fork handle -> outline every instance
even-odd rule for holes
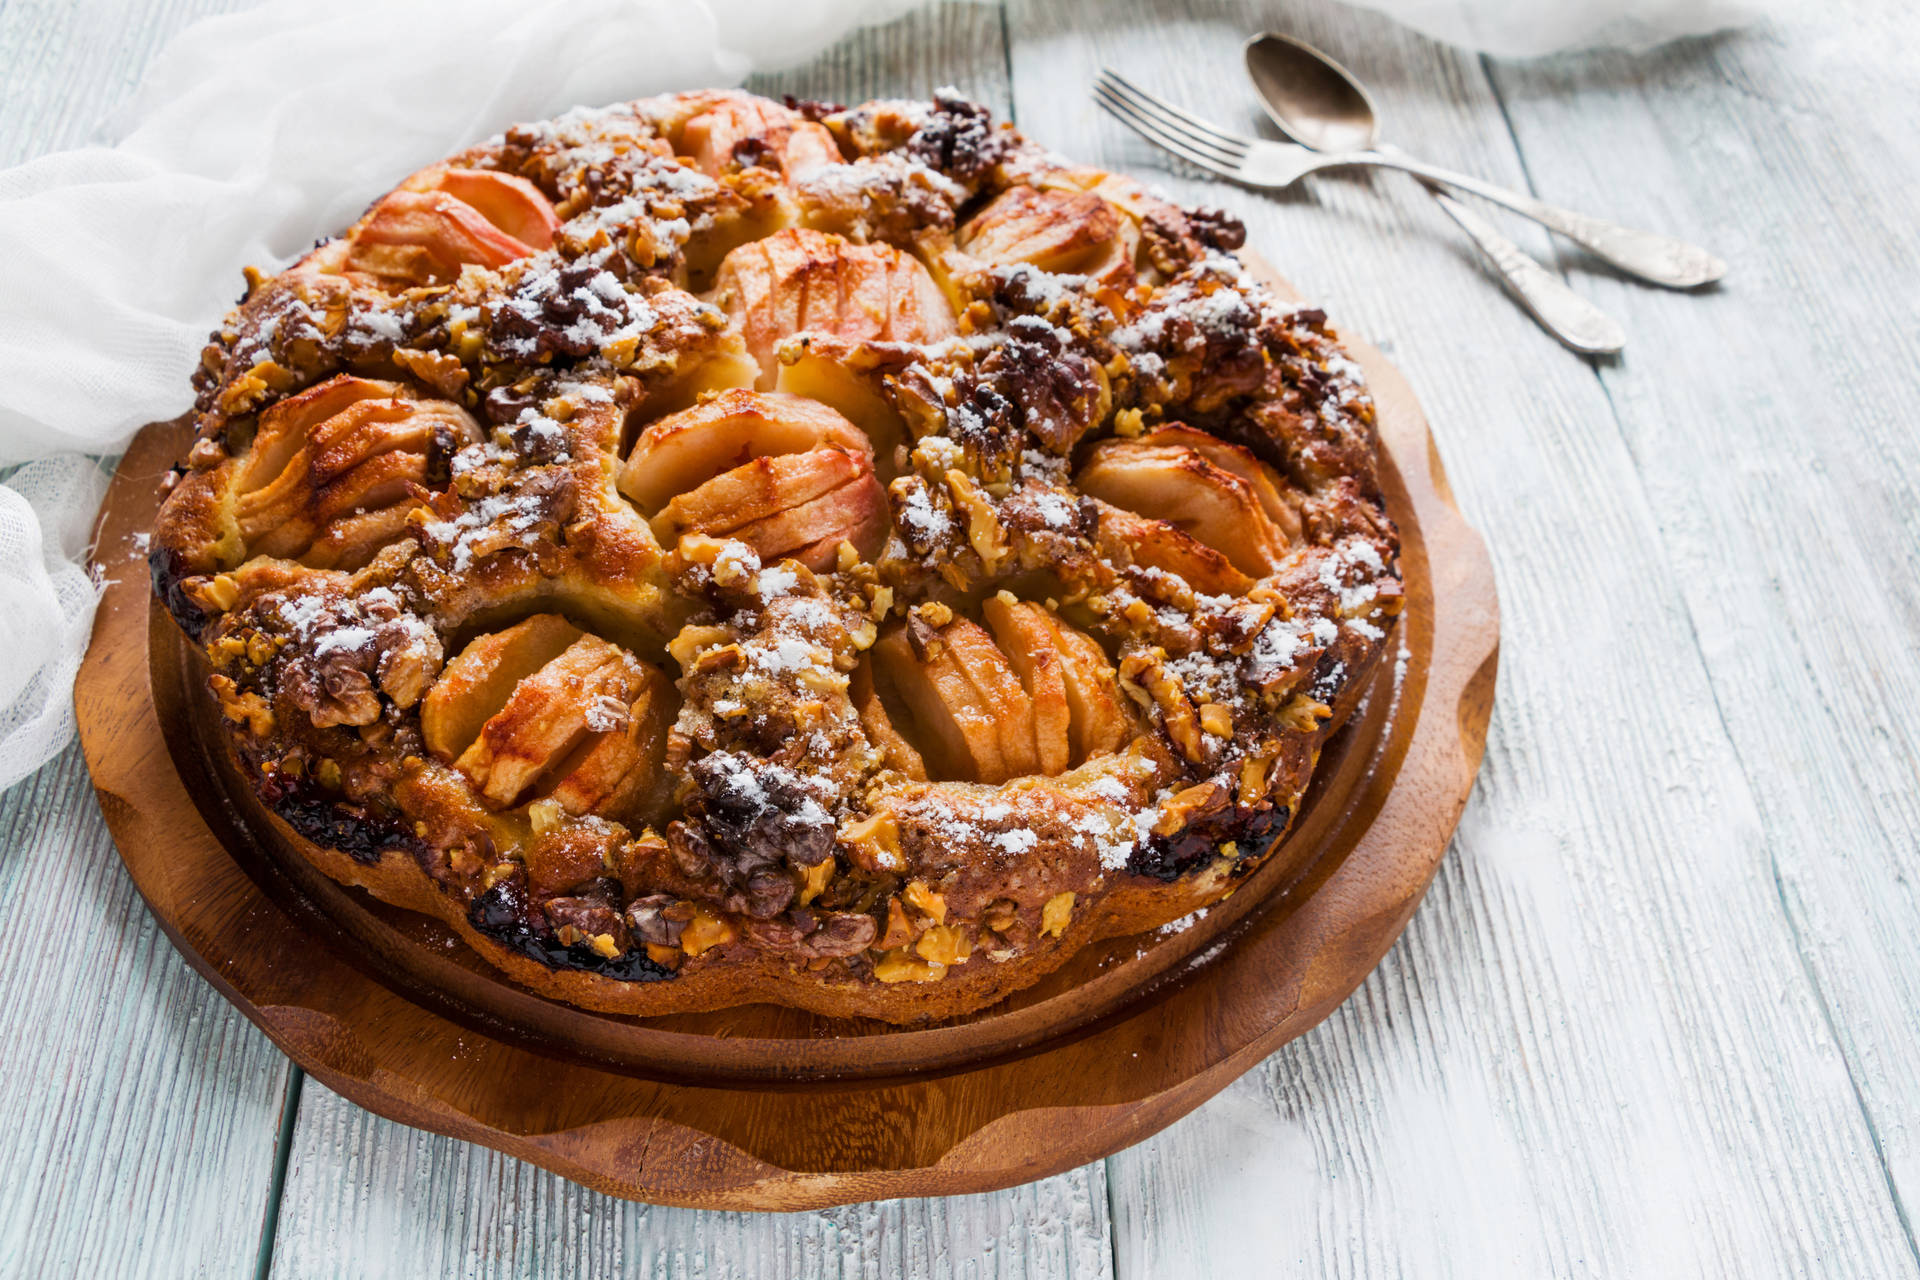
[[[1425,184],[1437,202],[1473,241],[1485,261],[1538,323],[1568,348],[1583,354],[1615,354],[1623,348],[1626,334],[1612,318],[1560,280],[1479,214],[1430,184]]]
[[[1584,247],[1611,264],[1642,280],[1672,288],[1692,288],[1715,281],[1725,274],[1727,264],[1700,247],[1659,234],[1626,227],[1553,205],[1466,175],[1432,166],[1389,148],[1378,148],[1346,157],[1348,162],[1381,166],[1409,172],[1427,181],[1480,197],[1529,218]]]

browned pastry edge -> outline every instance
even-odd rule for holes
[[[660,421],[671,408],[655,408],[653,400],[696,393],[675,383],[663,383],[654,374],[609,376],[604,370],[573,386],[586,386],[593,396],[568,390],[563,377],[594,362],[548,364],[550,341],[561,343],[561,355],[587,354],[593,345],[568,353],[563,344],[583,340],[570,335],[582,322],[563,323],[549,315],[524,334],[514,326],[519,323],[507,310],[487,322],[493,327],[485,340],[510,354],[450,355],[445,334],[413,346],[423,335],[413,326],[436,309],[449,315],[448,306],[461,297],[478,304],[539,298],[540,257],[521,263],[529,269],[521,273],[515,262],[516,252],[505,252],[500,276],[483,273],[485,280],[477,285],[465,274],[450,282],[444,275],[430,287],[410,290],[397,302],[374,302],[373,320],[368,318],[367,281],[383,274],[440,271],[432,255],[442,250],[409,238],[405,219],[446,193],[462,192],[477,202],[494,226],[476,231],[484,259],[488,236],[500,237],[509,225],[533,242],[543,234],[572,234],[564,221],[544,230],[527,222],[526,208],[514,208],[518,182],[530,196],[527,209],[546,200],[520,177],[502,177],[511,158],[529,173],[543,163],[539,154],[541,128],[514,132],[487,146],[415,175],[355,225],[359,240],[336,241],[318,250],[283,277],[253,291],[232,327],[210,349],[204,378],[200,438],[157,522],[152,556],[156,592],[188,632],[207,640],[217,668],[222,665],[215,647],[227,645],[226,656],[239,664],[234,674],[279,662],[270,643],[262,656],[253,653],[264,641],[296,642],[287,652],[308,659],[295,711],[283,698],[287,686],[267,684],[256,693],[223,673],[212,678],[232,732],[217,735],[239,772],[255,780],[262,801],[269,808],[277,806],[285,815],[276,814],[268,821],[327,876],[346,884],[360,885],[384,901],[444,920],[477,952],[521,983],[548,996],[591,1008],[642,1015],[769,1001],[844,1016],[871,1016],[902,1023],[945,1017],[991,1004],[1011,991],[1031,985],[1064,963],[1076,950],[1101,937],[1124,935],[1179,921],[1192,911],[1218,901],[1270,857],[1290,826],[1322,745],[1350,712],[1368,677],[1390,647],[1399,590],[1392,526],[1381,509],[1372,471],[1377,442],[1363,391],[1355,392],[1350,362],[1342,361],[1336,339],[1318,311],[1295,307],[1280,331],[1279,346],[1264,348],[1222,340],[1216,360],[1217,325],[1259,325],[1258,308],[1249,322],[1244,298],[1237,318],[1229,319],[1218,307],[1154,314],[1153,307],[1179,290],[1172,287],[1136,290],[1133,301],[1101,302],[1115,309],[1110,319],[1126,318],[1130,328],[1136,322],[1154,321],[1160,340],[1149,338],[1134,357],[1135,400],[1131,421],[1122,428],[1116,419],[1117,402],[1108,399],[1108,375],[1070,345],[1062,356],[1063,330],[1056,329],[1051,360],[1045,354],[1047,324],[1020,330],[1020,342],[1008,342],[1017,321],[1059,315],[1056,303],[1021,296],[1046,282],[1049,270],[1021,277],[1017,270],[989,299],[973,293],[972,308],[1007,308],[1012,320],[992,320],[981,336],[997,336],[1008,346],[975,348],[991,355],[933,368],[953,376],[931,376],[919,365],[886,364],[888,360],[911,360],[914,339],[884,332],[871,335],[864,358],[881,362],[868,371],[903,374],[903,389],[918,371],[918,404],[955,415],[973,404],[967,396],[999,396],[1003,406],[1009,393],[1020,400],[1030,441],[1043,444],[1064,466],[1090,422],[1094,431],[1113,424],[1119,434],[1137,438],[1136,444],[1150,453],[1158,447],[1156,424],[1188,419],[1200,422],[1213,413],[1214,426],[1204,428],[1229,452],[1235,451],[1235,433],[1273,433],[1268,417],[1287,420],[1283,441],[1278,434],[1266,443],[1291,454],[1288,465],[1294,469],[1290,484],[1309,487],[1289,491],[1309,500],[1293,507],[1292,538],[1307,548],[1316,548],[1321,559],[1293,560],[1289,569],[1275,548],[1284,547],[1286,534],[1277,545],[1249,537],[1249,547],[1233,548],[1246,558],[1227,554],[1232,538],[1215,538],[1212,551],[1193,543],[1168,550],[1141,532],[1123,497],[1117,509],[1084,494],[1077,481],[1072,491],[1057,486],[1060,477],[1039,473],[1047,492],[1080,494],[1078,512],[1055,526],[1098,545],[1096,560],[1107,558],[1108,516],[1120,518],[1115,536],[1133,550],[1121,552],[1119,562],[1130,567],[1116,582],[1116,608],[1145,609],[1140,620],[1155,627],[1175,625],[1151,622],[1154,609],[1162,607],[1152,580],[1129,575],[1135,572],[1132,566],[1155,565],[1163,582],[1170,573],[1189,580],[1183,608],[1193,610],[1186,623],[1189,628],[1200,628],[1197,593],[1210,593],[1212,621],[1221,622],[1224,599],[1252,603],[1246,588],[1266,574],[1286,570],[1264,598],[1274,619],[1295,620],[1294,605],[1302,597],[1310,599],[1307,618],[1319,617],[1311,637],[1296,628],[1291,637],[1281,636],[1281,666],[1294,662],[1292,680],[1280,687],[1291,700],[1281,715],[1278,699],[1265,703],[1275,709],[1261,713],[1262,702],[1229,704],[1226,735],[1232,737],[1246,721],[1235,721],[1231,707],[1251,705],[1255,716],[1272,715],[1272,720],[1258,720],[1263,758],[1250,793],[1243,773],[1222,787],[1223,772],[1209,779],[1211,807],[1183,810],[1177,801],[1172,827],[1154,829],[1154,839],[1149,841],[1146,826],[1128,827],[1138,831],[1138,844],[1124,857],[1124,864],[1110,860],[1103,844],[1090,882],[1083,855],[1076,871],[1062,850],[1041,846],[1037,860],[1017,856],[992,860],[993,874],[1027,880],[1027,910],[1036,911],[1039,898],[1032,897],[1032,883],[1051,883],[1053,891],[1061,887],[1061,876],[1078,876],[1070,882],[1075,889],[1098,896],[1092,908],[1073,906],[1074,892],[1055,893],[1068,900],[1060,925],[1023,926],[1022,940],[964,964],[968,951],[957,952],[962,962],[914,946],[926,917],[918,917],[906,943],[884,942],[873,947],[873,955],[886,951],[893,970],[877,970],[870,955],[858,955],[858,964],[839,959],[850,953],[785,950],[735,926],[766,918],[740,884],[720,879],[734,905],[715,905],[730,915],[704,939],[702,947],[686,946],[684,955],[651,959],[654,948],[640,948],[638,927],[632,944],[622,954],[601,950],[596,957],[579,931],[556,930],[560,917],[554,914],[568,889],[527,889],[531,852],[510,842],[498,849],[467,815],[480,813],[478,795],[495,760],[506,773],[501,796],[488,795],[490,808],[526,810],[529,797],[511,780],[521,742],[511,739],[473,744],[471,763],[438,748],[422,770],[420,760],[429,753],[419,744],[423,715],[414,709],[423,693],[442,681],[450,668],[456,638],[483,634],[530,609],[563,609],[605,601],[616,626],[643,614],[666,630],[660,638],[635,645],[624,633],[606,633],[617,643],[609,647],[597,638],[574,663],[580,671],[599,671],[602,653],[627,652],[629,657],[643,649],[651,658],[674,628],[694,622],[686,630],[723,630],[710,622],[725,622],[734,641],[777,639],[783,633],[768,621],[784,605],[767,604],[779,591],[768,592],[759,585],[759,561],[754,561],[743,597],[739,585],[723,583],[719,561],[712,561],[710,571],[682,552],[705,533],[670,552],[673,540],[681,535],[677,522],[661,532],[667,513],[656,514],[652,533],[646,527],[646,511],[627,488],[627,475],[619,480],[624,500],[612,497],[610,476],[600,470],[609,460],[617,467],[628,446],[622,440],[636,397],[652,397],[646,401],[651,420]],[[1076,279],[1097,281],[1113,298],[1128,296],[1114,291],[1106,273],[1121,270],[1130,288],[1136,259],[1144,272],[1150,259],[1159,280],[1187,290],[1187,301],[1230,301],[1243,285],[1220,285],[1208,272],[1224,271],[1221,280],[1241,280],[1223,242],[1231,222],[1211,223],[1201,211],[1179,210],[1147,195],[1125,180],[1083,170],[1048,168],[1058,163],[1021,149],[1028,146],[1015,133],[990,130],[980,109],[952,99],[939,100],[914,128],[931,128],[938,146],[931,152],[923,152],[926,162],[945,170],[940,180],[953,184],[953,174],[972,181],[1005,162],[1011,174],[1003,187],[987,187],[979,194],[998,191],[985,210],[970,202],[965,207],[973,210],[970,225],[982,228],[964,247],[981,253],[1010,240],[1016,247],[1040,242],[1047,252],[1079,251],[1085,246],[1076,237],[1108,245],[1104,257],[1072,268]],[[1121,701],[1150,753],[1158,753],[1154,771],[1133,770],[1131,790],[1143,776],[1176,785],[1199,776],[1190,770],[1205,759],[1233,768],[1238,756],[1200,748],[1204,732],[1217,732],[1199,711],[1219,710],[1216,705],[1223,667],[1174,674],[1175,662],[1164,647],[1145,654],[1124,648],[1122,655],[1135,664],[1130,674],[1123,662],[1116,676],[1140,703],[1140,710]],[[438,423],[429,439],[411,426],[395,427],[398,434],[412,433],[383,455],[377,447],[371,455],[347,448],[358,437],[343,432],[345,460],[336,470],[325,471],[319,465],[324,443],[307,427],[309,445],[316,454],[310,491],[281,498],[282,479],[297,478],[300,467],[288,466],[281,481],[264,472],[243,484],[239,478],[256,460],[272,461],[288,440],[299,440],[292,430],[275,435],[269,427],[283,417],[298,419],[296,405],[314,397],[387,398],[379,403],[390,407],[370,415],[374,423],[396,418],[409,422],[426,417]],[[770,199],[777,182],[770,186],[760,178],[786,164],[769,147],[836,145],[817,124],[793,127],[791,136],[765,132],[767,121],[780,115],[738,95],[682,94],[645,105],[655,121],[677,119],[681,128],[689,114],[747,102],[745,110],[759,121],[760,132],[731,141],[728,160],[733,169],[727,199],[747,199],[746,225],[757,216],[752,201]],[[906,555],[919,557],[919,573],[956,571],[990,584],[1002,580],[972,527],[976,509],[987,503],[967,480],[967,472],[945,471],[953,495],[939,494],[949,525],[967,528],[973,550],[962,542],[942,549],[930,540],[908,535],[905,517],[898,513],[914,509],[901,487],[924,483],[925,467],[918,476],[906,469],[895,484],[887,552],[896,569]],[[900,257],[885,236],[842,243],[837,236],[802,229],[768,236],[764,228],[736,246],[758,245],[768,271],[793,269],[812,273],[837,256],[843,312],[850,292],[865,286],[853,282],[898,276]],[[657,307],[667,327],[658,339],[663,359],[670,354],[698,370],[700,361],[726,344],[712,345],[717,330],[700,308],[712,305],[666,286],[666,279],[657,275],[623,277],[614,283],[615,309],[628,309],[609,318],[601,331]],[[871,146],[860,158],[893,156],[890,147],[899,147],[887,131],[912,114],[895,104],[871,104],[839,116],[843,152]],[[458,446],[486,441],[487,424],[493,424],[492,459],[482,458],[482,466],[492,466],[503,450],[518,455],[503,487],[467,492],[446,478],[448,457]],[[298,362],[318,314],[313,308],[343,307],[346,348],[317,341],[320,358],[313,362],[317,372],[299,374],[261,359],[270,332],[279,335],[273,356]],[[520,861],[509,879],[496,879],[493,873],[478,881],[469,867],[448,869],[449,842],[442,832],[468,822],[468,830],[480,830],[484,857],[498,862],[503,853]],[[882,579],[866,573],[865,560],[874,556],[874,547],[858,546],[853,584],[829,572],[835,583],[830,591],[821,588],[810,575],[802,575],[802,592],[808,602],[823,601],[842,608],[851,589],[855,597],[854,614],[867,607],[859,600],[859,590],[871,593]],[[360,759],[394,757],[405,751],[411,762],[398,770],[390,763],[350,780],[345,792],[356,802],[349,807],[342,797],[338,766],[348,764],[330,748],[309,748],[315,729],[348,743]],[[895,905],[880,914],[881,926],[893,938],[891,922],[898,915],[898,900],[914,887],[907,875],[937,874],[953,865],[932,859],[933,873],[922,871],[922,862],[881,861],[879,880],[890,884],[879,903]],[[681,734],[678,747],[669,746],[669,769],[712,764],[704,755],[741,749],[722,732],[716,737],[711,725]],[[965,443],[973,473],[984,481],[987,469],[982,459],[999,449],[999,462],[1006,466],[1005,439],[995,442],[990,434],[966,436],[949,417],[949,426],[932,433]],[[836,212],[828,204],[820,207],[834,218],[905,217],[910,222],[927,214],[928,205],[904,201]],[[1126,255],[1115,257],[1120,234],[1115,211],[1102,197],[1133,202],[1143,237],[1137,254],[1129,247]],[[474,550],[468,543],[469,533],[493,536],[496,530],[482,523],[480,527],[462,523],[489,503],[507,503],[504,516],[488,517],[505,532],[486,547],[505,545],[509,554],[494,557],[491,549]],[[1007,743],[1020,741],[1019,731],[1006,729],[1004,714],[1000,715],[1004,762],[995,764],[996,778],[982,765],[978,782],[1027,777],[1035,772],[1031,765],[1019,766]],[[1106,478],[1138,495],[1147,468],[1165,463],[1128,453]],[[814,532],[782,545],[793,548],[791,558],[812,568],[826,569],[832,539],[819,540]],[[492,370],[507,369],[518,377],[528,366],[515,364],[516,359],[532,360],[535,374],[546,380],[532,390],[532,400],[519,384],[486,389]],[[660,245],[647,242],[641,231],[661,226],[653,221],[637,222],[633,238],[617,248],[649,270]],[[664,884],[640,891],[678,893],[677,903],[721,902],[667,869]],[[532,796],[548,795],[560,761],[579,761],[571,746],[544,757]],[[1032,849],[1032,834],[1023,826],[1026,814],[1016,817],[1013,829],[974,825],[961,843],[996,838],[1001,834],[1026,833],[1026,847]],[[727,261],[719,261],[718,297],[758,288],[750,273],[729,277]],[[1021,364],[1014,381],[995,384],[987,374],[1003,353]],[[692,708],[696,671],[687,653],[674,650],[685,674],[677,684]],[[406,331],[389,349],[354,334],[354,325],[371,325],[376,339],[390,328]],[[1129,369],[1129,356],[1119,354],[1119,330],[1099,330],[1099,342],[1113,355],[1117,368]],[[822,449],[820,457],[846,474],[863,475],[857,458]],[[234,567],[242,608],[233,607],[236,581],[214,571],[237,548],[246,564]],[[597,779],[610,787],[614,778],[568,774],[563,784],[580,782],[573,794],[616,796],[614,791],[578,791]],[[870,536],[870,525],[828,524],[836,538],[845,529],[845,546]],[[377,644],[366,640],[372,658],[354,656],[342,636],[382,634]],[[960,810],[945,810],[966,828],[964,801],[928,795],[922,798],[938,818],[943,803],[964,804]],[[335,613],[314,633],[306,623],[289,634],[286,616],[303,613],[310,624],[316,613]],[[871,512],[874,481],[868,472],[858,483],[867,486],[848,512]],[[989,689],[964,655],[949,659],[959,662],[976,697]],[[1065,223],[1035,222],[1035,208],[1073,209]],[[776,858],[775,870],[796,875],[807,865],[817,865],[811,858]],[[390,523],[402,516],[408,517],[404,528],[429,549],[405,544],[413,550],[400,551],[398,525]],[[837,775],[821,774],[827,783],[868,776],[871,765],[850,766]],[[633,883],[608,852],[603,870],[594,871],[607,884],[616,870],[623,884]],[[921,963],[917,955],[928,957],[935,981],[901,980]],[[1185,347],[1164,345],[1169,320],[1185,325]],[[642,760],[654,751],[658,771],[658,741],[635,745],[622,760]],[[848,654],[872,644],[872,627],[866,640],[836,651],[843,672],[851,670]],[[1222,396],[1253,395],[1252,408],[1222,409]],[[311,727],[286,738],[287,728],[276,728],[273,712],[279,711],[281,727],[312,716]],[[1151,783],[1145,792],[1147,811],[1156,816],[1172,785],[1153,798]],[[542,723],[531,701],[525,716],[520,717],[519,729],[540,730]],[[256,602],[284,598],[285,604],[267,604],[266,622],[245,614]],[[623,919],[636,891],[624,888],[614,902]],[[328,726],[361,727],[366,747]],[[518,420],[548,433],[544,446],[516,426]],[[1270,808],[1240,808],[1241,801],[1229,797],[1253,794]],[[1216,470],[1189,449],[1181,466]],[[697,837],[706,812],[689,812],[685,824]],[[1036,203],[1036,174],[1051,184],[1047,201]],[[620,837],[640,836],[641,823],[617,814],[626,824]],[[295,747],[291,770],[281,772],[281,756],[290,740]],[[557,259],[565,289],[580,288],[580,279],[566,285],[565,275],[574,259]],[[1181,265],[1205,261],[1199,276],[1180,277]],[[486,722],[516,729],[506,708]],[[776,561],[792,562],[786,549],[766,558],[766,569],[773,572]],[[874,910],[871,892],[851,909],[853,915]],[[333,776],[301,772],[301,761],[311,770],[313,763],[333,768]],[[1303,670],[1290,655],[1324,654]],[[1283,380],[1276,364],[1282,357],[1297,363]],[[964,558],[977,553],[985,564],[984,578]],[[877,603],[872,614],[874,622],[887,622],[887,607]],[[605,631],[599,621],[580,622],[590,636]],[[252,758],[244,758],[239,748],[241,737],[250,735]],[[649,820],[644,839],[628,840],[629,845],[657,841]],[[674,284],[689,290],[684,263],[674,278]],[[750,349],[769,340],[744,329]],[[1260,823],[1257,839],[1242,839],[1248,823]],[[864,746],[873,730],[856,728],[854,741]],[[900,296],[901,285],[881,285],[881,296]],[[908,168],[899,180],[910,190],[918,180]],[[927,401],[927,393],[945,394],[947,408],[941,409],[936,401]],[[542,818],[535,816],[531,843],[539,843]],[[1014,475],[1021,485],[1029,464],[1015,463]],[[395,485],[409,488],[419,508],[410,509],[408,500]],[[328,847],[308,835],[338,840],[343,848]],[[641,685],[616,681],[616,687],[629,690],[622,703]],[[701,514],[680,512],[671,521],[698,520]],[[517,346],[540,351],[532,356],[511,356]],[[1332,639],[1321,632],[1330,616],[1336,623]],[[930,293],[915,306],[942,306]],[[771,762],[740,756],[754,770]],[[815,962],[805,969],[795,955],[815,955]],[[835,811],[868,813],[858,802]],[[694,613],[703,594],[709,606],[705,615]],[[978,917],[959,917],[975,930],[981,929]],[[414,796],[404,803],[394,798],[404,787]],[[394,786],[394,792],[373,792],[370,779],[380,786]],[[962,940],[970,946],[985,933],[968,933]],[[1213,659],[1205,644],[1195,651],[1197,657]],[[246,496],[253,504],[251,514],[236,502]],[[592,742],[603,742],[606,730],[596,727]],[[660,820],[661,809],[646,810],[646,819]],[[778,570],[791,586],[795,575],[784,567]],[[1095,613],[1112,620],[1097,597]],[[478,170],[448,167],[474,163],[493,175]],[[352,415],[320,418],[329,426]],[[709,799],[715,794],[713,783],[701,782]],[[1255,631],[1236,632],[1250,645]],[[1272,614],[1272,601],[1283,601],[1281,614]],[[1153,414],[1143,426],[1139,405]],[[1152,555],[1173,555],[1171,563],[1148,558]],[[672,165],[682,149],[676,133]],[[378,607],[363,608],[362,604],[383,596]],[[742,618],[755,617],[746,624],[751,635],[740,631]],[[868,514],[834,517],[870,521]],[[811,921],[819,911],[793,913]],[[754,350],[764,368],[768,351]],[[844,852],[830,852],[847,869]],[[717,707],[711,688],[703,702]],[[939,288],[958,289],[943,276]],[[549,884],[584,884],[583,880],[552,881]],[[842,559],[838,575],[848,575],[848,564]],[[1195,821],[1194,812],[1205,815],[1198,825],[1181,825]],[[525,147],[528,154],[514,159],[516,147]],[[520,945],[509,945],[501,937],[520,938]],[[439,860],[429,873],[429,851]],[[678,951],[680,933],[666,950]],[[932,662],[915,642],[922,663]],[[741,881],[756,864],[745,862]],[[604,491],[612,505],[602,503],[596,494]],[[1300,520],[1308,521],[1307,537],[1302,537]],[[845,903],[834,902],[832,911],[846,911]],[[515,438],[510,448],[501,441],[510,433]],[[606,365],[604,348],[593,359]],[[291,388],[272,381],[291,377]],[[265,384],[252,370],[265,368]],[[913,493],[925,506],[924,488]],[[965,773],[942,772],[943,777],[965,777]],[[566,899],[592,907],[588,898]],[[758,596],[758,606],[738,603]],[[606,935],[592,940],[596,945],[610,942]],[[864,237],[869,229],[863,221],[857,236]],[[950,220],[960,212],[961,205],[947,212]],[[615,249],[600,249],[599,262]],[[1354,606],[1352,597],[1375,604]],[[1231,459],[1222,460],[1229,472],[1236,465]],[[1001,845],[1016,850],[1017,842],[1009,840]],[[955,382],[964,382],[956,402]],[[1229,692],[1236,698],[1241,691],[1236,683]],[[1045,918],[1054,918],[1051,898]],[[1158,416],[1179,411],[1180,419]],[[597,203],[588,203],[589,215],[599,208]],[[525,839],[524,822],[515,840]],[[562,825],[575,823],[573,816],[561,819]],[[1001,506],[997,514],[1005,516],[1011,507]],[[923,200],[927,191],[919,191],[912,199]],[[637,119],[642,104],[631,104]],[[804,531],[812,526],[802,522],[794,526]],[[797,906],[804,907],[811,900],[798,898]],[[1277,520],[1287,514],[1269,509]],[[464,903],[454,890],[470,895]],[[863,418],[860,430],[872,434]],[[619,924],[614,929],[624,939],[626,934]],[[469,390],[467,379],[481,380]],[[570,815],[581,815],[579,808],[568,809]],[[1036,554],[1045,563],[1045,547]],[[652,359],[650,348],[638,353]],[[1142,801],[1122,802],[1123,809]],[[845,841],[844,825],[836,838]],[[1089,473],[1083,462],[1082,475]]]
[[[477,930],[463,906],[436,886],[409,852],[387,848],[371,863],[307,839],[276,814],[259,810],[281,840],[332,880],[365,891],[382,902],[439,920],[480,956],[516,982],[539,995],[598,1012],[644,1016],[706,1011],[757,1003],[784,1005],[831,1017],[870,1018],[901,1025],[939,1021],[985,1007],[1043,980],[1086,946],[1104,939],[1146,933],[1219,903],[1283,847],[1293,822],[1273,839],[1266,854],[1229,865],[1222,860],[1168,883],[1145,876],[1125,876],[1107,890],[1095,911],[1077,914],[1069,928],[1044,951],[1024,953],[1019,964],[961,966],[938,984],[824,983],[817,975],[793,969],[776,954],[757,953],[739,942],[707,953],[722,963],[693,963],[669,980],[634,982],[545,964]],[[1358,706],[1387,647],[1382,645],[1346,687],[1320,742],[1339,731]],[[229,739],[216,746],[238,767]]]

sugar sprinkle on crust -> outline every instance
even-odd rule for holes
[[[1278,299],[1240,266],[1240,224],[1219,211],[1179,208],[1126,178],[1068,164],[945,90],[929,102],[781,105],[734,91],[671,94],[518,127],[406,179],[351,228],[273,277],[253,275],[197,372],[196,430],[150,538],[154,590],[210,660],[208,692],[257,796],[326,873],[441,918],[519,982],[590,1007],[647,1014],[764,1001],[904,1022],[969,1012],[1036,981],[1097,936],[1185,930],[1265,860],[1291,822],[1323,746],[1389,647],[1401,602],[1397,539],[1377,486],[1372,401],[1323,312]]]

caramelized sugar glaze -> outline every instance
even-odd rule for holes
[[[765,1001],[904,1022],[968,1012],[1034,982],[1092,939],[1164,926],[1230,893],[1285,832],[1324,743],[1385,648],[1400,602],[1396,536],[1376,487],[1372,405],[1321,312],[1279,300],[1240,269],[1240,225],[1051,155],[958,96],[840,108],[710,92],[650,99],[520,127],[405,180],[348,231],[250,289],[204,352],[194,445],[175,473],[151,543],[155,592],[209,660],[208,687],[242,773],[323,871],[442,918],[515,979],[584,1006],[643,1014]]]

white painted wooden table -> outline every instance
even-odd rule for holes
[[[501,1155],[375,1119],[303,1077],[172,952],[122,873],[73,750],[0,802],[0,1275],[1311,1276],[1915,1275],[1920,1182],[1920,530],[1920,220],[1920,21],[1897,3],[1628,55],[1507,64],[1462,54],[1323,0],[1012,0],[944,7],[850,41],[811,66],[758,86],[844,100],[958,84],[1066,154],[1155,177],[1181,197],[1229,202],[1291,279],[1396,359],[1424,398],[1464,509],[1493,546],[1506,624],[1498,702],[1486,765],[1453,851],[1405,938],[1347,1006],[1184,1122],[1111,1160],[1003,1194],[772,1217],[656,1209],[607,1200]],[[1561,352],[1496,290],[1426,196],[1395,176],[1324,179],[1277,199],[1214,187],[1118,129],[1089,103],[1091,73],[1109,61],[1218,120],[1252,125],[1236,47],[1268,25],[1327,46],[1375,88],[1395,142],[1436,161],[1711,245],[1733,264],[1724,288],[1693,298],[1632,286],[1519,224],[1514,233],[1630,328],[1624,359],[1590,364]],[[0,163],[83,141],[170,32],[230,0],[0,1]]]

